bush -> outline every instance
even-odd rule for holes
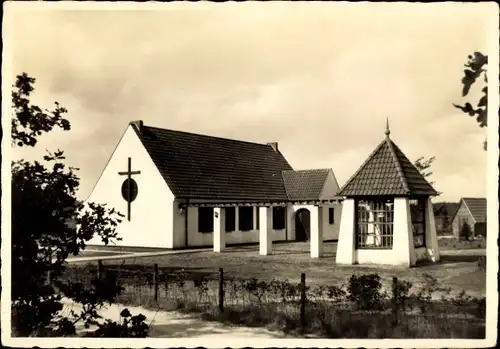
[[[397,303],[402,306],[403,311],[406,307],[407,303],[407,301],[409,298],[410,289],[412,288],[412,283],[408,281],[401,280],[397,280],[396,288],[397,292],[396,295]]]
[[[383,308],[383,301],[386,297],[380,292],[381,288],[380,277],[376,274],[360,275],[359,277],[353,274],[349,280],[348,291],[348,299],[354,303],[359,310],[379,310]]]
[[[149,331],[149,326],[144,322],[146,318],[141,314],[134,316],[132,316],[128,309],[124,309],[120,314],[121,319],[122,317],[122,322],[120,323],[108,320],[103,324],[98,324],[98,329],[93,333],[89,336],[96,337],[105,337],[120,338],[127,337],[138,338],[142,338],[146,337]]]

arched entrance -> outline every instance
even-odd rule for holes
[[[298,210],[295,215],[295,221],[296,241],[308,241],[310,238],[310,211],[304,208]]]

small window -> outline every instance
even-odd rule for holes
[[[273,230],[281,230],[285,229],[286,209],[285,207],[273,207]]]
[[[203,233],[212,233],[214,228],[214,212],[212,207],[199,207],[198,210],[198,232]]]
[[[412,223],[414,246],[416,248],[425,247],[426,243],[425,238],[425,205],[426,203],[424,199],[412,199],[410,201],[411,223]]]
[[[239,207],[239,230],[242,231],[249,231],[253,230],[253,207],[249,206],[242,206],[244,207]]]
[[[226,207],[225,210],[225,232],[231,232],[235,231],[235,221],[236,223],[235,216],[235,207]]]
[[[334,208],[329,208],[329,223],[330,225],[334,224]]]

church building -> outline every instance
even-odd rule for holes
[[[321,258],[323,241],[338,239],[342,206],[342,197],[337,196],[340,189],[332,169],[294,170],[280,151],[277,143],[261,144],[146,126],[142,121],[134,121],[129,124],[97,182],[87,201],[103,203],[115,208],[126,216],[116,230],[122,239],[116,243],[120,247],[147,247],[171,249],[207,246],[220,253],[228,244],[260,243],[260,255],[272,254],[272,243],[276,241],[309,241],[311,257]],[[102,245],[97,237],[89,245]]]

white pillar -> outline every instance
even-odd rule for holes
[[[268,213],[273,207],[259,207],[259,220],[260,218],[259,227],[259,255],[268,255],[272,253],[272,215]]]
[[[294,213],[293,204],[288,203],[286,207],[286,232],[285,236],[286,236],[288,241],[293,240],[295,240],[295,228]]]
[[[351,265],[356,262],[354,257],[355,253],[355,199],[349,198],[343,201],[337,248],[336,255],[336,264],[344,264]]]
[[[222,252],[225,248],[225,231],[224,227],[225,219],[225,209],[218,207],[214,209],[214,218],[213,216],[214,221],[213,242],[214,252]]]
[[[426,200],[425,223],[425,229],[426,249],[429,261],[436,262],[440,260],[440,253],[438,243],[433,210],[433,206],[430,197]]]
[[[322,218],[322,208],[318,206],[313,206],[311,211],[310,220],[310,235],[311,243],[310,252],[312,258],[318,258],[322,257],[323,253],[323,239]]]
[[[239,227],[239,207],[237,206],[235,206],[235,231],[239,231],[240,230]]]
[[[394,198],[394,212],[393,233],[392,260],[388,260],[388,264],[411,266],[415,265],[416,258],[415,253],[413,239],[413,233],[411,221],[410,203],[408,198]]]

